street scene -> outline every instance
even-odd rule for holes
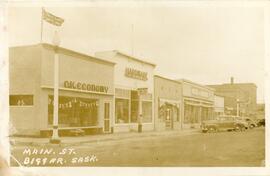
[[[6,127],[8,135],[3,137],[9,141],[10,165],[17,168],[54,167],[141,167],[184,168],[249,167],[261,169],[266,168],[266,129],[265,74],[265,9],[260,7],[186,6],[175,6],[169,3],[141,5],[135,3],[131,6],[127,5],[119,6],[102,5],[98,6],[10,6],[7,11],[9,32],[7,67],[8,80],[7,95],[8,123],[1,126]]]
[[[46,146],[42,145],[16,146],[12,149],[12,155],[17,157],[18,162],[13,160],[12,165],[17,166],[20,164],[26,166],[30,165],[35,166],[87,166],[91,167],[98,166],[149,167],[154,166],[165,167],[207,167],[211,166],[220,167],[230,167],[234,166],[249,167],[261,167],[265,165],[264,161],[265,157],[265,132],[263,126],[243,132],[224,132],[214,133],[188,132],[180,132],[172,134],[161,134],[158,136],[142,136],[138,135],[130,138],[109,140],[87,143],[87,142],[77,145],[69,143],[63,146],[56,146],[52,145]],[[57,154],[44,154],[44,150],[41,155],[32,153],[35,149],[39,151],[46,149],[52,149]],[[52,158],[63,158],[63,161],[58,162]],[[45,157],[46,158],[45,165],[43,162]],[[61,154],[64,150],[66,154]],[[25,152],[26,147],[29,151]]]

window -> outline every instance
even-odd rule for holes
[[[96,126],[98,123],[98,100],[96,99],[88,99],[84,98],[72,97],[60,96],[59,99],[59,126],[66,127],[79,127]],[[48,122],[51,126],[53,123],[53,110],[54,106],[53,101],[54,100],[52,95],[49,95],[48,100]]]
[[[127,99],[122,99],[116,98],[115,101],[115,123],[129,123],[129,100]]]
[[[185,104],[184,111],[184,123],[198,123],[199,121],[200,110],[198,109],[201,107],[189,105]]]
[[[152,122],[152,102],[144,101],[142,103],[142,110],[143,122]]]
[[[33,95],[11,95],[10,94],[9,99],[10,106],[33,106]]]

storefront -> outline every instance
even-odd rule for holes
[[[183,128],[199,128],[201,124],[204,120],[209,120],[214,118],[214,89],[211,88],[206,86],[202,85],[183,79],[178,81],[182,83],[183,89],[183,102],[182,107],[184,110],[182,115],[183,119]]]
[[[155,75],[154,78],[154,88],[155,119],[155,130],[160,131],[164,130],[181,129],[181,117],[182,107],[181,109],[182,101],[182,84],[174,80],[170,80],[170,79]]]
[[[111,132],[113,115],[114,93],[114,63],[83,54],[63,48],[58,48],[59,60],[59,105],[58,109],[59,113],[59,130],[60,134],[74,129],[83,129],[87,134],[96,133],[107,133]],[[10,48],[10,120],[15,130],[15,134],[34,135],[50,133],[52,129],[54,102],[53,94],[54,68],[54,60],[55,52],[53,46],[46,44],[17,47]]]
[[[116,63],[115,68],[115,75],[114,79],[115,93],[114,99],[115,103],[114,114],[113,126],[114,132],[121,132],[138,131],[138,117],[142,114],[142,121],[143,131],[149,131],[154,130],[154,118],[153,114],[154,109],[153,98],[153,79],[155,64],[141,60],[118,51],[114,50],[115,51],[108,51],[100,52],[96,53],[96,57],[112,61]]]

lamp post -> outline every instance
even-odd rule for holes
[[[237,101],[237,118],[239,115],[239,103],[240,103],[238,98]]]
[[[58,112],[59,102],[58,104],[59,96],[59,61],[58,48],[60,44],[60,38],[57,32],[58,31],[55,31],[53,40],[52,42],[54,46],[54,100],[53,117],[53,132],[52,136],[50,140],[50,143],[55,144],[60,144],[61,141],[58,134]]]

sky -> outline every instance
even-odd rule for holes
[[[258,102],[264,102],[264,78],[265,74],[264,65],[264,59],[265,55],[264,46],[264,12],[262,7],[240,6],[184,6],[178,5],[174,6],[165,4],[161,5],[144,5],[143,4],[130,6],[100,6],[78,7],[45,7],[46,11],[65,19],[63,25],[59,28],[61,37],[61,46],[67,48],[80,52],[91,55],[98,51],[111,50],[118,50],[141,59],[149,61],[157,64],[156,70],[156,74],[173,79],[179,79],[184,78],[202,84],[218,84],[229,83],[230,77],[234,77],[235,83],[251,82],[257,84],[257,98]],[[13,6],[8,9],[8,17],[9,45],[12,46],[36,44],[40,42],[41,30],[41,7],[17,7]],[[43,30],[42,41],[51,43],[53,34],[55,27],[43,21]]]

